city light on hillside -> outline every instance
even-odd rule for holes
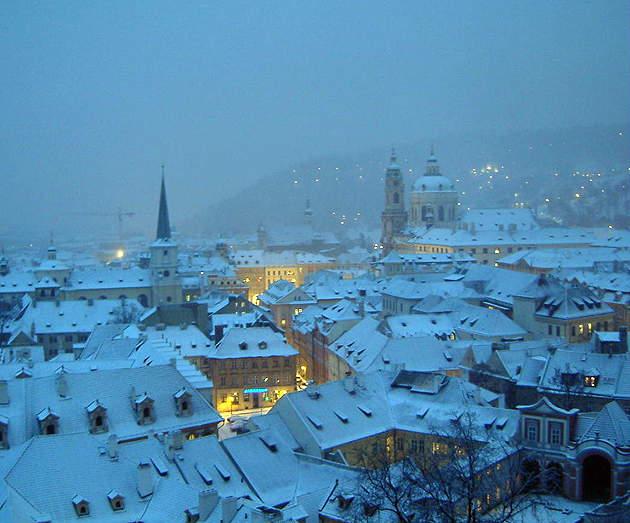
[[[123,258],[125,253],[124,252],[122,249],[120,250],[118,250],[116,254],[116,257],[119,259]]]

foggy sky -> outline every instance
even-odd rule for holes
[[[120,207],[137,213],[132,229],[153,228],[157,211],[160,165],[165,162],[169,206],[174,224],[182,223],[222,197],[243,190],[250,181],[315,155],[353,151],[461,131],[548,128],[626,122],[630,114],[628,0],[582,1],[451,1],[369,2],[269,1],[147,2],[34,2],[10,0],[0,3],[0,237],[8,231],[73,233],[89,221],[74,213],[109,213]],[[102,216],[103,226],[115,229],[115,216]]]

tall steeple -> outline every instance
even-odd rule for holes
[[[156,240],[161,240],[159,239],[167,240],[171,238],[171,233],[165,187],[164,166],[162,164],[162,171],[161,190],[159,208]]]

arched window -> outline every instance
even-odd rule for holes
[[[427,210],[426,206],[422,206],[421,214],[422,218],[422,221],[426,221],[426,218]]]
[[[138,301],[144,308],[148,307],[148,299],[147,295],[143,294],[140,294],[137,299],[138,299]]]
[[[438,211],[438,221],[444,221],[444,208],[443,206],[439,206]]]
[[[397,193],[394,193],[394,204],[398,204],[399,202],[399,193],[395,192]]]

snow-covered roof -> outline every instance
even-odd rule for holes
[[[299,353],[284,341],[283,337],[268,327],[253,327],[249,328],[233,328],[228,331],[218,344],[215,349],[210,352],[208,357],[215,359],[221,359],[261,357],[286,357],[295,356]]]
[[[432,433],[438,429],[448,427],[452,415],[466,411],[483,418],[505,418],[506,423],[501,427],[483,428],[478,435],[480,440],[487,439],[490,433],[498,432],[509,437],[517,432],[520,414],[514,411],[489,407],[486,398],[495,400],[497,396],[456,378],[450,378],[444,375],[406,371],[376,371],[321,385],[310,390],[298,391],[283,396],[270,412],[277,412],[307,453],[314,454],[332,450],[340,446],[394,429],[423,433]]]
[[[9,405],[0,405],[0,413],[10,419],[9,437],[12,446],[19,444],[40,433],[36,415],[47,408],[59,415],[59,433],[88,432],[91,426],[85,408],[96,400],[107,409],[109,434],[116,433],[120,439],[132,439],[146,434],[148,427],[139,425],[133,406],[132,388],[136,393],[136,398],[146,394],[154,400],[155,421],[149,428],[159,431],[180,429],[218,423],[223,419],[180,374],[171,364],[132,368],[120,368],[83,372],[65,372],[62,378],[57,374],[36,378],[16,379],[8,382]],[[190,392],[193,414],[187,417],[178,417],[173,395],[183,387]],[[65,381],[64,396],[60,392],[58,379]]]
[[[80,291],[83,290],[136,288],[145,288],[149,290],[151,286],[150,270],[137,267],[127,269],[107,268],[76,270],[72,271],[63,289]]]

